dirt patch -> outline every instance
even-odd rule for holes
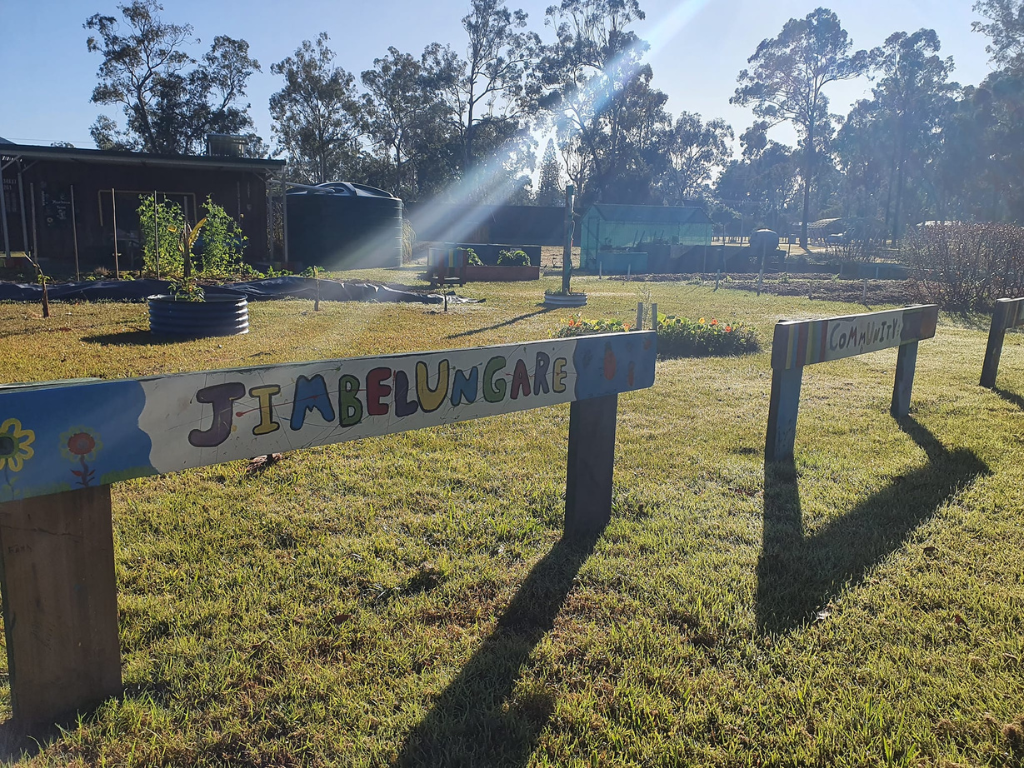
[[[867,280],[867,297],[864,303],[864,280],[837,280],[830,275],[810,275],[790,276],[784,280],[775,275],[765,277],[762,292],[771,295],[808,297],[814,299],[855,303],[880,304],[906,304],[918,301],[911,281],[885,280]],[[696,282],[701,279],[703,284],[714,283],[714,278],[691,274],[656,274],[633,276],[632,282]],[[753,273],[736,273],[722,276],[721,287],[756,292],[758,275]],[[608,279],[621,280],[626,278],[615,276]]]

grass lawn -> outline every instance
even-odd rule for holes
[[[125,694],[34,744],[5,736],[31,765],[466,766],[1022,765],[1024,754],[1024,336],[1008,334],[996,393],[977,386],[987,333],[983,322],[941,317],[937,338],[921,343],[911,416],[902,426],[888,416],[896,349],[806,368],[794,467],[764,475],[763,450],[770,384],[769,347],[775,320],[862,312],[864,307],[675,283],[575,280],[592,297],[584,316],[632,319],[640,289],[666,313],[741,321],[757,327],[765,352],[741,358],[682,359],[659,362],[655,388],[620,396],[614,520],[592,548],[560,543],[569,409],[563,406],[298,452],[259,472],[240,462],[114,485],[114,528]],[[572,313],[538,306],[550,276],[539,283],[473,284],[459,291],[487,302],[453,307],[324,303],[285,301],[252,305],[252,332],[243,337],[151,345],[143,305],[56,305],[47,321],[30,305],[0,305],[0,357],[5,381],[122,376],[546,339]],[[9,690],[0,687],[0,718],[9,717]],[[412,272],[386,278],[412,283]]]

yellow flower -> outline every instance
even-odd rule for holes
[[[700,319],[699,317],[698,323],[703,325],[705,323],[705,319],[706,318],[702,317]]]
[[[34,450],[31,446],[35,438],[34,431],[23,429],[19,420],[10,417],[0,425],[0,470],[9,467],[11,471],[16,472],[22,470],[23,462],[34,456]]]

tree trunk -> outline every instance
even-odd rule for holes
[[[807,145],[805,156],[805,165],[802,222],[801,226],[800,245],[806,250],[808,247],[808,225],[810,205],[810,193],[813,170],[814,148],[814,128],[813,123],[808,128]]]

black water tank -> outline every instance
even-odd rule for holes
[[[316,265],[331,269],[347,269],[400,266],[402,262],[403,202],[386,191],[360,184],[345,182],[333,182],[317,186],[295,186],[286,194],[288,237],[288,260],[308,266]]]

